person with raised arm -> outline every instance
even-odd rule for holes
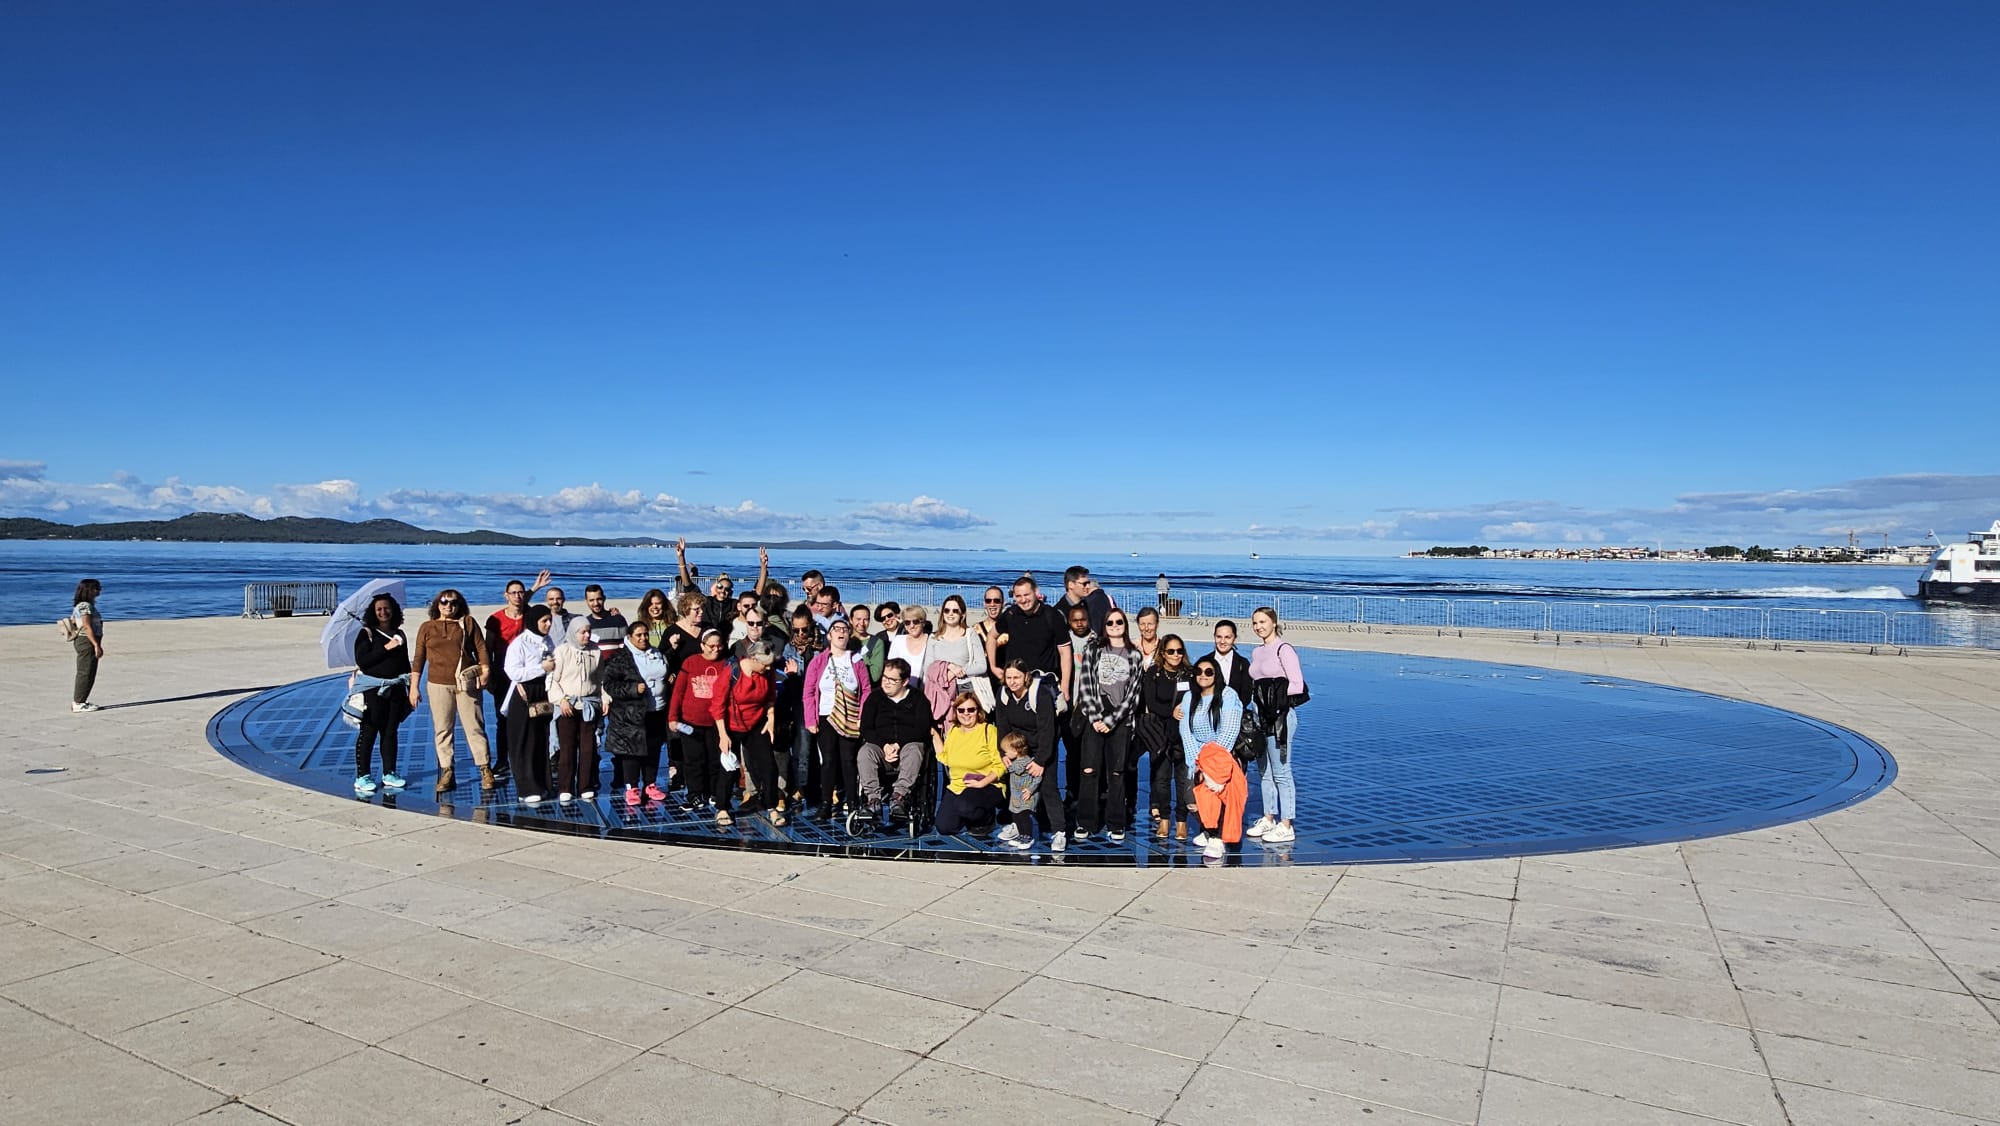
[[[735,614],[733,581],[726,572],[717,575],[710,584],[703,619],[703,628],[713,628],[723,632],[726,637]],[[690,566],[687,557],[686,538],[678,537],[675,547],[678,565],[678,578],[682,589],[700,591],[698,571]],[[759,570],[756,582],[750,589],[752,593],[761,593],[769,577],[769,549],[759,546]]]

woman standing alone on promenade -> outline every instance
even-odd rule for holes
[[[95,603],[101,594],[101,583],[93,577],[80,580],[74,591],[72,616],[77,628],[72,644],[76,654],[76,668],[73,689],[72,711],[78,713],[97,711],[99,707],[88,699],[94,687],[99,663],[103,656],[103,623]]]
[[[483,633],[471,625],[464,597],[458,590],[448,588],[435,595],[429,607],[429,619],[420,625],[412,650],[411,704],[414,709],[419,695],[419,681],[427,685],[439,775],[434,792],[445,795],[455,788],[453,731],[455,721],[463,727],[472,758],[479,772],[481,790],[492,790],[496,784],[489,760],[490,753],[479,699],[489,679],[490,663]]]

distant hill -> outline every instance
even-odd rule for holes
[[[0,540],[130,541],[135,540],[225,543],[277,543],[512,546],[671,547],[671,541],[649,538],[524,537],[496,531],[442,532],[386,518],[357,522],[323,518],[282,517],[261,519],[242,514],[202,512],[162,521],[136,521],[71,525],[33,518],[0,518]],[[774,549],[817,550],[898,550],[880,544],[801,540],[763,543],[751,539],[692,543],[688,546],[707,549],[768,547]]]

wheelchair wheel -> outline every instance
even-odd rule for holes
[[[844,828],[849,836],[861,836],[867,828],[866,821],[866,810],[859,808],[851,808],[846,811],[844,818]]]

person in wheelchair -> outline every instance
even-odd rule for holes
[[[900,821],[910,815],[910,797],[927,765],[933,728],[930,706],[923,692],[911,684],[911,668],[903,658],[890,658],[885,661],[878,689],[867,697],[861,710],[860,735],[862,742],[857,758],[858,781],[868,818],[878,817],[883,807],[883,772],[892,766],[896,774],[890,799],[891,815]]]

